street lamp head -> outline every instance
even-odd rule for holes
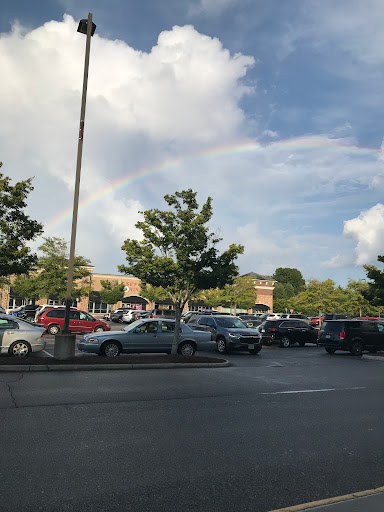
[[[87,34],[87,29],[88,21],[87,19],[83,19],[79,21],[79,23],[77,31],[78,32],[85,34]],[[91,36],[93,36],[96,29],[96,24],[92,22],[92,25]]]

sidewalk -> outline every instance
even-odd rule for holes
[[[384,486],[378,488],[360,492],[353,493],[348,495],[340,496],[298,505],[286,507],[281,509],[270,511],[271,512],[384,512]]]

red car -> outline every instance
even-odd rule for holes
[[[310,317],[309,324],[314,327],[319,325],[319,317]]]
[[[69,328],[72,332],[85,333],[93,332],[110,331],[110,328],[108,324],[84,311],[75,309],[70,309]],[[46,308],[37,319],[37,323],[44,325],[48,333],[54,335],[60,332],[64,327],[65,307],[61,308]]]

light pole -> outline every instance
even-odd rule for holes
[[[72,291],[75,251],[78,209],[81,168],[84,128],[86,101],[88,79],[89,59],[91,38],[95,32],[96,26],[92,21],[92,13],[88,13],[88,19],[80,20],[77,31],[86,35],[86,44],[84,68],[82,97],[81,104],[80,122],[78,144],[76,171],[74,196],[72,225],[68,271],[64,328],[61,334],[57,334],[55,338],[55,345],[54,356],[59,359],[66,359],[74,355],[75,347],[75,337],[69,328],[69,318],[72,299]]]

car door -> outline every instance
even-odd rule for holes
[[[287,335],[291,341],[292,342],[296,342],[300,340],[300,335],[298,321],[292,320],[285,320],[280,323],[278,327],[278,331],[280,332],[280,337]]]
[[[69,329],[74,332],[86,332],[81,330],[80,323],[80,316],[79,311],[70,310],[69,317]]]
[[[383,347],[381,343],[383,336],[379,329],[379,324],[374,322],[364,322],[363,320],[361,328],[363,336],[363,341],[365,346],[373,347],[377,347],[379,349],[380,345]]]
[[[129,346],[127,347],[130,351],[134,350],[138,352],[158,352],[159,321],[155,321],[151,320],[151,321],[144,322],[137,327],[135,329],[129,336]]]
[[[84,312],[80,311],[79,312],[79,329],[83,332],[93,332],[94,329],[96,324],[96,320],[90,315]]]
[[[15,321],[5,318],[0,318],[0,350],[2,353],[7,352],[9,347],[17,338],[16,334],[17,334],[16,330],[20,327],[18,325]]]
[[[165,319],[160,322],[160,333],[158,337],[157,345],[159,350],[166,352],[171,351],[174,336],[175,328],[175,322],[170,320],[165,320]],[[180,324],[180,330],[182,327]]]
[[[298,342],[302,341],[303,343],[310,342],[314,343],[317,339],[317,331],[311,326],[306,322],[302,320],[296,320],[297,324],[297,340]]]

